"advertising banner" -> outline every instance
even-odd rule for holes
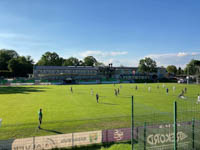
[[[104,130],[102,135],[103,135],[102,143],[103,142],[115,142],[122,141],[126,141],[131,139],[131,128],[122,128],[120,129]],[[137,129],[135,129],[134,132],[134,137],[136,140],[137,136]]]
[[[92,131],[90,132],[84,132],[76,133],[64,134],[48,136],[43,136],[35,137],[20,139],[10,140],[0,141],[0,150],[43,150],[51,149],[56,148],[63,148],[75,146],[86,145],[90,144],[101,143],[102,141],[102,131]]]
[[[0,150],[11,150],[9,149],[16,150],[21,150],[19,149],[27,150],[31,150],[35,149],[36,150],[49,149],[56,148],[71,147],[72,145],[72,134],[60,134],[62,135],[47,136],[35,137],[20,139],[10,140],[4,141],[0,141]]]
[[[93,131],[89,132],[85,132],[75,133],[73,135],[73,146],[87,145],[91,144],[100,143],[102,142],[102,131]]]

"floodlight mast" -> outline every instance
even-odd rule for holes
[[[191,67],[187,67],[187,74],[186,81],[187,79],[187,84],[189,84],[189,68]]]
[[[187,84],[189,84],[189,76],[186,77],[187,81]]]

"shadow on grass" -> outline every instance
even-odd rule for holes
[[[0,94],[28,94],[32,92],[44,92],[47,87],[0,87]]]
[[[112,105],[119,105],[117,104],[109,103],[101,102],[99,104]]]
[[[129,96],[117,96],[120,98],[127,98],[131,99],[131,96],[127,95]]]
[[[109,148],[114,145],[117,144],[131,144],[131,142],[129,141],[125,142],[118,142],[114,143],[116,142],[106,143],[100,144],[96,144],[85,146],[76,147],[68,148],[61,148],[58,150],[101,150],[99,149],[104,148]],[[54,149],[52,150],[57,150],[59,149],[58,148],[56,148]],[[137,143],[136,140],[135,143]],[[137,150],[137,148],[135,149]]]
[[[106,98],[108,96],[98,96],[101,98]]]
[[[63,134],[63,133],[58,131],[52,130],[41,128],[39,129],[47,132],[50,132],[58,134]]]

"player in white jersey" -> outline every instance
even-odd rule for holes
[[[163,88],[165,88],[165,84],[163,84]]]
[[[197,104],[200,103],[200,95],[198,94],[197,100]]]
[[[177,87],[173,86],[173,92],[175,92],[176,88]]]
[[[151,92],[151,87],[148,87],[148,91]]]

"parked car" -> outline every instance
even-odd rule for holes
[[[179,78],[178,83],[186,83],[187,82],[186,79],[180,79]]]

